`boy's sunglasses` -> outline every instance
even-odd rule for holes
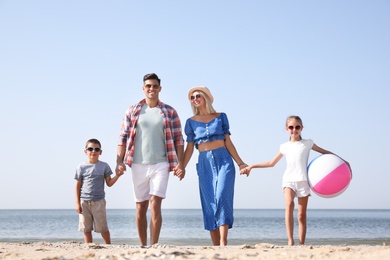
[[[100,152],[101,150],[101,148],[97,148],[90,147],[86,148],[87,151],[94,152],[92,151],[96,152]]]
[[[300,130],[301,128],[301,126],[297,125],[299,126],[295,126],[295,130]],[[288,126],[288,129],[293,130],[294,128],[294,126]]]
[[[195,94],[197,95],[192,95],[191,98],[191,100],[197,99],[201,97],[201,94]]]

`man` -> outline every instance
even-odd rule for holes
[[[131,106],[127,109],[122,122],[122,126],[118,144],[116,172],[119,174],[126,171],[126,165],[131,166],[134,191],[134,196],[136,203],[136,223],[141,246],[147,246],[147,212],[149,205],[151,210],[150,233],[150,245],[158,243],[162,222],[161,207],[162,201],[165,197],[167,188],[170,171],[174,171],[174,175],[178,176],[180,180],[184,177],[185,171],[182,165],[182,160],[184,148],[184,140],[182,135],[180,119],[175,109],[159,100],[159,94],[162,90],[161,81],[155,73],[145,74],[143,81],[144,83],[142,88],[146,98]]]

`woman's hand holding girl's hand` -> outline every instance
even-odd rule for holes
[[[248,177],[250,173],[251,170],[248,165],[244,164],[240,166],[240,175],[242,175],[246,174],[247,176]],[[244,165],[245,167],[245,168],[243,167]]]

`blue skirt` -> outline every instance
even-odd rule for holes
[[[225,146],[211,151],[199,152],[198,162],[196,166],[199,180],[199,184],[200,196],[203,214],[204,224],[204,228],[207,230],[217,230],[219,226],[227,225],[232,228],[234,219],[233,214],[234,182],[235,184],[235,167],[231,156]]]

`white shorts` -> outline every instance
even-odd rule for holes
[[[142,202],[150,199],[151,194],[152,195],[160,197],[164,199],[166,195],[169,177],[169,162],[161,162],[163,163],[151,164],[132,164],[131,171],[132,169],[133,190],[134,194],[134,198],[136,202]]]
[[[283,189],[285,188],[289,188],[295,192],[296,193],[296,197],[300,198],[301,197],[305,197],[310,196],[310,187],[307,181],[300,181],[298,182],[287,182],[283,183]]]

